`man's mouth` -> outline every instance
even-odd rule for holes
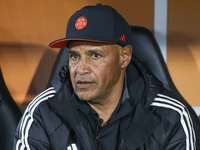
[[[93,82],[85,81],[78,81],[76,85],[77,85],[78,88],[87,88],[93,85],[94,83]]]

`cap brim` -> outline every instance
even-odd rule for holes
[[[63,38],[64,39],[60,39],[52,42],[48,45],[52,48],[62,48],[67,47],[67,43],[71,40],[69,39]]]
[[[75,41],[88,41],[93,42],[108,43],[113,44],[116,42],[111,42],[98,40],[94,40],[84,39],[72,38],[68,39],[65,38],[61,39],[60,39],[53,42],[48,45],[52,48],[63,48],[67,47],[67,43],[70,41],[74,40]]]

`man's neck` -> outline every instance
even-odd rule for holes
[[[89,104],[97,113],[99,116],[99,118],[103,119],[103,124],[107,124],[106,123],[111,117],[118,104],[119,100],[117,101],[116,102],[111,104],[101,105],[96,104],[94,105],[90,103]]]
[[[109,91],[109,95],[106,96],[108,97],[101,97],[101,99],[97,99],[92,101],[88,101],[88,104],[96,111],[99,116],[99,118],[103,119],[103,125],[105,125],[109,119],[110,119],[118,104],[122,95],[124,87],[124,82],[126,82],[125,75],[125,70],[122,71],[124,71],[116,84],[112,89],[113,90]]]
[[[101,101],[95,103],[89,102],[88,103],[97,113],[99,116],[99,118],[103,119],[103,124],[102,126],[106,124],[107,122],[111,117],[119,102],[123,91],[123,85],[122,87],[121,85],[122,88],[119,89],[115,91],[115,93],[111,95],[111,97],[106,100],[105,99]]]

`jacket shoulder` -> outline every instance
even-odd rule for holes
[[[56,92],[55,91],[53,87],[49,87],[35,97],[29,104],[25,110],[21,119],[18,125],[15,136],[15,142],[14,146],[16,149],[20,149],[23,147],[28,148],[26,149],[31,149],[33,143],[38,143],[38,148],[42,148],[47,147],[48,143],[49,143],[48,138],[44,133],[46,132],[42,123],[42,116],[41,116],[39,111],[40,111],[41,104],[48,100],[50,98],[54,96]]]
[[[194,128],[194,124],[190,113],[186,106],[172,93],[165,89],[158,93],[157,95],[153,101],[150,106],[154,109],[154,114],[158,117],[159,117],[161,121],[162,127],[159,128],[163,128],[158,132],[164,131],[169,136],[171,140],[169,141],[168,146],[169,147],[174,144],[177,143],[185,145],[186,149],[188,148],[191,149],[195,148],[196,142],[196,136]]]

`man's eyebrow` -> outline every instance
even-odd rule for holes
[[[95,50],[89,50],[85,53],[89,53],[94,54],[92,53],[104,54],[104,52],[103,51],[98,49],[93,49]]]
[[[87,54],[94,54],[95,53],[103,55],[105,53],[103,51],[98,49],[93,49],[95,50],[88,50],[84,53]],[[79,52],[75,50],[68,49],[68,53],[69,55],[74,54],[79,54]]]
[[[76,52],[78,51],[68,49],[68,54],[78,54],[80,52]]]

